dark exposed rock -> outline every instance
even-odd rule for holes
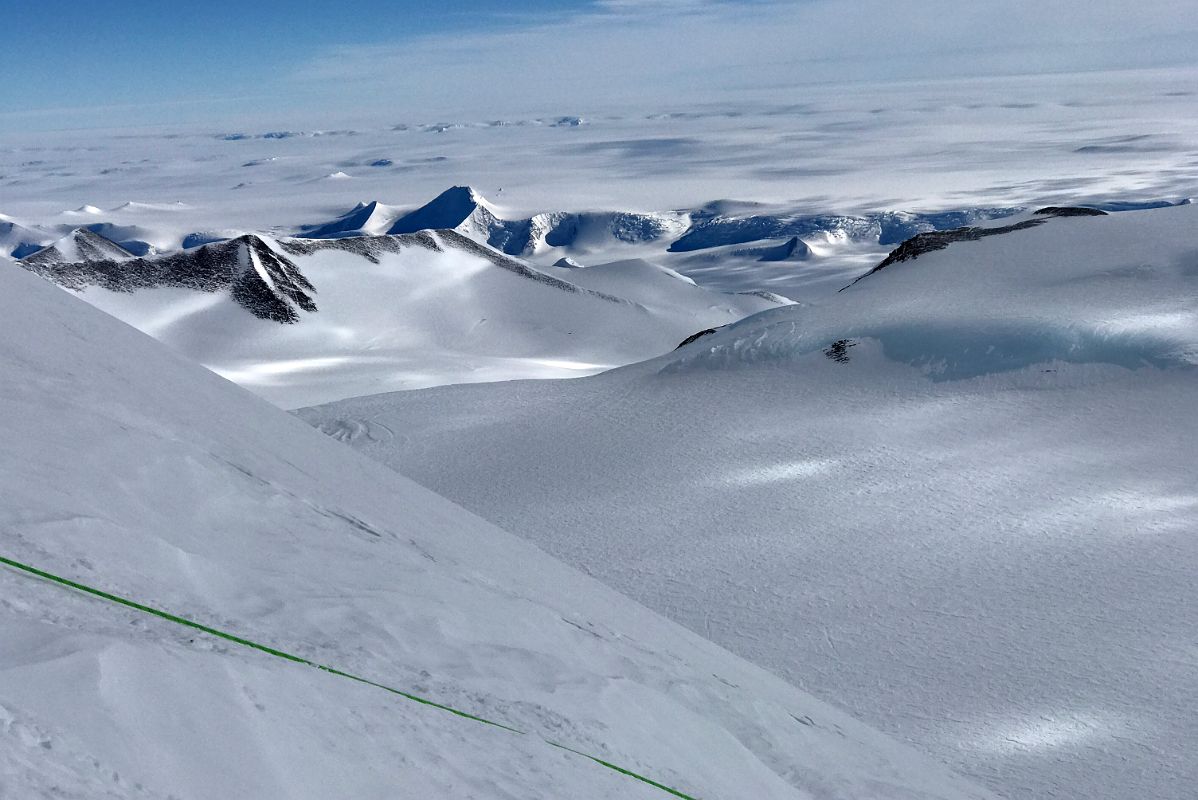
[[[1084,207],[1073,207],[1049,206],[1037,210],[1033,213],[1037,215],[1063,217],[1094,216],[1104,216],[1108,213],[1099,209]]]
[[[758,297],[779,305],[800,305],[797,302],[785,296],[766,290],[751,290],[733,293],[736,295]]]
[[[421,247],[433,251],[441,251],[441,247],[428,231],[407,234],[378,236],[360,236],[326,239],[291,238],[278,240],[279,246],[291,255],[298,256],[310,255],[320,251],[333,250],[348,252],[365,258],[373,263],[379,263],[379,256],[385,253],[397,253],[406,247],[413,246]]]
[[[134,257],[134,254],[114,242],[87,228],[78,228],[70,233],[66,238],[32,253],[21,259],[22,264],[46,266],[82,259],[91,261],[105,259],[117,261]]]
[[[684,347],[705,336],[713,334],[725,326],[720,326],[703,330],[689,336],[680,343],[675,349],[676,350]]]
[[[849,286],[895,263],[914,259],[925,253],[947,248],[951,243],[963,241],[974,241],[991,236],[1004,234],[1037,226],[1055,217],[1106,216],[1106,212],[1090,208],[1049,206],[1035,211],[1036,218],[1005,226],[989,228],[963,227],[945,231],[935,231],[917,234],[903,242],[880,263],[871,270],[853,281]]]
[[[824,349],[823,354],[829,359],[841,363],[847,363],[851,360],[848,354],[848,349],[852,347],[857,346],[857,342],[850,339],[841,339],[832,343],[828,348]]]
[[[966,227],[952,230],[921,233],[905,241],[880,263],[868,272],[860,276],[847,286],[842,287],[841,291],[895,263],[912,260],[923,254],[944,249],[954,242],[972,241],[1038,226],[1047,221],[1048,217],[1024,221],[1006,226],[991,228]]]
[[[185,288],[206,292],[229,291],[234,300],[256,316],[281,323],[293,323],[299,320],[298,310],[313,312],[318,310],[311,296],[316,291],[293,262],[273,250],[259,236],[245,235],[237,238],[159,257],[117,260],[106,258],[65,263],[40,258],[35,254],[19,262],[28,269],[64,287],[78,291],[90,286],[98,286],[115,292],[131,292],[141,289],[166,286]]]
[[[347,252],[379,264],[380,256],[414,246],[438,253],[450,249],[463,251],[519,276],[564,291],[592,296],[609,302],[624,303],[628,301],[609,294],[580,287],[547,275],[452,230],[426,231],[395,235],[349,237],[333,239],[286,238],[277,240],[275,249],[260,237],[251,234],[161,256],[137,258],[91,232],[81,229],[74,247],[84,260],[64,261],[62,255],[47,248],[19,262],[29,270],[76,292],[92,285],[120,293],[165,286],[208,292],[228,291],[237,303],[259,318],[290,324],[300,320],[299,311],[316,312],[315,288],[288,256],[309,256],[327,250]],[[106,246],[89,247],[89,235],[101,240]]]

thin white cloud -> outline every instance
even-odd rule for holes
[[[998,0],[988,3],[962,3],[957,0],[811,0],[807,2],[689,0],[605,0],[589,12],[569,17],[555,16],[515,29],[436,35],[390,45],[342,46],[319,53],[291,79],[298,88],[345,103],[387,103],[401,111],[491,114],[568,107],[719,100],[749,92],[770,93],[805,84],[1150,67],[1198,63],[1198,27],[1189,0],[1143,0],[1134,6],[1112,0]]]

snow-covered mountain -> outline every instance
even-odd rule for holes
[[[934,212],[881,211],[858,214],[815,214],[781,204],[716,201],[691,209],[654,213],[623,211],[547,211],[526,217],[503,210],[469,186],[454,186],[420,208],[404,213],[376,201],[358,206],[326,223],[300,227],[298,236],[325,238],[349,235],[376,235],[389,226],[392,235],[439,228],[450,229],[541,267],[567,262],[599,263],[631,259],[647,259],[694,278],[703,285],[725,291],[770,290],[799,300],[833,291],[864,264],[881,259],[892,246],[923,233],[994,224],[1029,213],[1030,207],[976,207]],[[1189,202],[1184,199],[1172,201],[1102,201],[1095,208],[1122,211]]]
[[[476,188],[454,185],[418,208],[364,201],[323,221],[252,228],[240,223],[235,214],[215,218],[187,204],[126,202],[106,210],[89,204],[8,233],[0,224],[0,242],[12,257],[24,257],[55,236],[37,232],[42,229],[70,235],[80,225],[139,257],[167,254],[251,233],[277,239],[286,230],[296,238],[324,239],[369,237],[448,228],[540,268],[553,265],[565,258],[588,264],[644,258],[690,276],[709,288],[732,292],[766,290],[801,299],[836,290],[844,277],[881,258],[895,244],[920,233],[988,223],[1029,210],[1022,207],[974,207],[932,212],[882,211],[854,214],[816,214],[787,204],[715,201],[688,209],[652,212],[625,210],[548,210],[531,214],[511,211],[486,199]],[[1131,201],[1106,199],[1096,205],[1112,212],[1188,201],[1182,200]]]
[[[448,189],[423,206],[400,217],[394,222],[388,232],[392,234],[401,234],[430,229],[452,229],[469,236],[485,241],[502,227],[495,208],[470,186],[456,186]]]
[[[50,237],[43,232],[23,225],[10,217],[0,214],[0,259],[7,258],[19,259],[37,251],[49,243]]]
[[[138,258],[87,229],[77,229],[70,237],[21,261],[24,266],[286,408],[372,393],[453,382],[575,376],[665,353],[693,329],[720,325],[790,301],[771,294],[727,294],[705,290],[679,275],[646,264],[635,269],[539,270],[452,230],[324,239],[266,237],[250,234],[168,254]]]
[[[0,434],[6,456],[0,464],[0,796],[7,798],[149,798],[312,797],[658,798],[672,795],[717,799],[887,797],[978,800],[989,796],[936,764],[547,556],[541,551],[360,455],[23,270],[0,268]],[[221,634],[182,625],[182,618]]]
[[[101,261],[118,262],[133,258],[133,254],[118,244],[87,228],[77,228],[58,240],[22,258],[23,264],[37,268],[42,268],[79,262]]]
[[[301,412],[303,418],[700,633],[945,761],[1009,798],[1188,799],[1198,783],[1198,689],[1192,621],[1198,608],[1198,496],[1194,488],[1198,430],[1198,207],[1184,206],[1101,216],[1025,215],[908,241],[862,280],[805,304],[767,311],[706,335],[661,358],[582,380],[451,387],[355,399]]]
[[[396,219],[389,231],[393,235],[429,229],[452,229],[510,255],[532,255],[550,248],[568,248],[574,250],[608,246],[615,242],[632,243],[653,242],[681,233],[686,227],[686,216],[681,214],[647,214],[627,212],[551,212],[538,214],[528,218],[506,218],[503,211],[486,200],[471,186],[455,186],[445,191],[427,204]]]
[[[759,204],[713,203],[694,210],[653,213],[618,211],[550,211],[524,217],[510,215],[469,186],[454,186],[419,208],[403,213],[375,201],[360,204],[330,222],[300,227],[299,235],[320,239],[349,235],[403,234],[435,229],[451,229],[510,255],[532,256],[546,251],[583,253],[608,250],[614,246],[659,243],[666,253],[684,253],[736,245],[756,244],[771,252],[740,250],[736,254],[766,256],[766,261],[810,254],[802,237],[824,241],[868,241],[890,246],[921,232],[949,229],[1015,214],[1022,208],[982,208],[936,213],[885,212],[865,215],[811,215],[779,207],[768,212]]]
[[[311,296],[313,287],[290,260],[257,235],[248,235],[157,258],[138,258],[87,229],[78,229],[70,238],[23,259],[21,263],[32,271],[70,290],[82,292],[92,289],[117,294],[128,294],[150,289],[178,289],[211,294],[233,301],[255,317],[282,323],[297,323],[300,311],[316,312]],[[161,314],[170,311],[152,299],[150,313]]]
[[[340,238],[350,236],[372,236],[385,234],[402,213],[400,209],[382,204],[377,201],[366,203],[360,203],[345,214],[331,221],[315,225],[301,227],[300,235],[310,238]]]
[[[925,237],[963,221],[982,230],[1040,217],[1008,208],[941,213],[807,216],[758,204],[716,202],[692,211],[655,214],[624,212],[548,212],[525,218],[511,216],[469,187],[457,186],[412,212],[374,202],[361,204],[327,223],[306,226],[295,237],[191,229],[184,205],[125,204],[107,212],[68,212],[95,220],[21,260],[24,265],[280,405],[294,407],[372,393],[452,383],[583,375],[657,356],[697,331],[716,328],[795,299],[818,303],[882,257],[881,243],[906,232]]]

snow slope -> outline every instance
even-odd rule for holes
[[[1187,800],[1198,782],[1198,649],[1192,624],[1198,611],[1198,494],[1193,486],[1198,460],[1198,208],[1188,206],[1097,217],[1060,218],[897,260],[826,299],[758,314],[653,361],[576,381],[452,387],[355,399],[301,412],[303,418],[719,643],[943,760],[1012,800]]]
[[[5,215],[0,214],[0,259],[9,258],[21,258],[34,252],[49,243],[47,235],[43,232],[28,227]]]
[[[290,408],[361,394],[450,383],[587,374],[665,353],[695,329],[724,324],[789,301],[777,296],[711,293],[678,276],[656,282],[651,293],[641,282],[666,273],[653,266],[627,273],[535,269],[452,231],[385,236],[324,239],[275,239],[250,234],[185,251],[146,258],[74,261],[62,242],[20,262],[99,307],[278,404]],[[81,228],[74,236],[104,242],[99,236]],[[584,272],[603,288],[588,290]]]
[[[310,238],[338,238],[349,236],[384,235],[401,213],[398,209],[382,204],[377,201],[366,203],[360,203],[344,215],[326,223],[301,228],[301,235]]]
[[[649,798],[666,796],[660,789],[543,742],[550,738],[702,798],[982,798],[987,796],[926,759],[563,565],[541,551],[386,469],[19,268],[0,268],[0,437],[6,445],[0,463],[0,555],[526,731],[516,734],[64,588],[0,566],[0,796],[7,798],[151,798],[308,797]]]

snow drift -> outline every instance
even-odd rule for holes
[[[1198,438],[1198,208],[1187,206],[1106,216],[1062,218],[982,237],[942,237],[944,247],[892,262],[839,293],[756,315],[703,335],[664,357],[581,380],[441,388],[360,398],[300,412],[302,417],[717,642],[945,761],[1011,800],[1053,798],[1189,800],[1198,781],[1192,618],[1198,606],[1198,498],[1193,481]]]
[[[981,798],[987,795],[903,747],[547,557],[544,553],[343,446],[34,276],[12,266],[0,271],[0,433],[7,457],[0,461],[0,555],[326,664],[525,730],[522,736],[231,642],[7,568],[0,572],[0,795],[25,798],[432,797],[663,797],[664,791],[545,742],[549,738],[702,798],[864,797]]]

